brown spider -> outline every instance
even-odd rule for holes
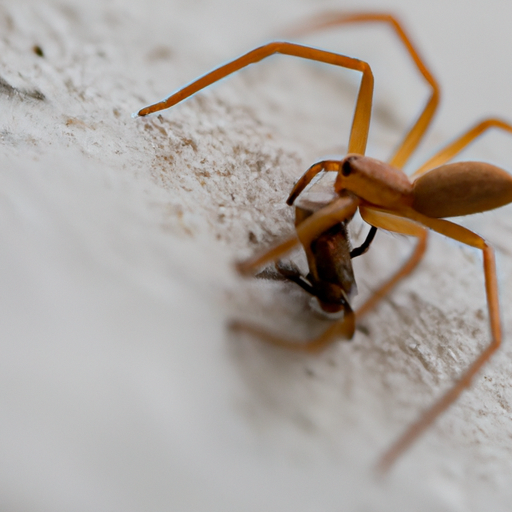
[[[333,188],[326,198],[316,202],[303,198],[296,206],[296,234],[273,248],[236,265],[241,274],[251,274],[264,264],[275,261],[279,272],[317,298],[322,309],[327,312],[344,312],[343,317],[335,322],[319,337],[303,342],[285,339],[246,322],[233,322],[232,328],[251,333],[265,341],[292,349],[311,352],[320,350],[339,338],[350,339],[353,335],[356,321],[365,314],[404,277],[416,267],[425,253],[428,230],[432,230],[482,251],[491,336],[489,345],[445,394],[420,416],[385,453],[378,464],[381,470],[387,469],[434,420],[453,403],[500,345],[501,333],[494,251],[480,236],[443,218],[483,212],[512,202],[512,177],[502,169],[483,162],[446,163],[490,127],[512,132],[512,125],[497,119],[486,119],[466,131],[457,139],[442,149],[409,177],[401,170],[420,142],[430,124],[439,102],[439,86],[396,18],[388,14],[369,13],[328,14],[300,28],[297,34],[342,24],[376,22],[389,24],[393,28],[431,89],[431,94],[424,108],[388,163],[364,156],[370,123],[373,91],[373,76],[369,65],[365,62],[338,54],[289,42],[273,42],[257,48],[203,76],[162,101],[140,110],[137,115],[144,116],[172,106],[222,78],[276,53],[290,55],[360,71],[362,75],[350,136],[347,155],[342,160],[325,160],[312,165],[293,187],[287,202],[291,206],[320,171],[337,172]],[[380,287],[357,311],[353,312],[349,303],[350,293],[355,283],[350,259],[367,251],[377,228],[417,237],[418,241],[415,250],[403,266]],[[357,210],[365,221],[372,226],[367,239],[360,248],[350,251],[346,226]],[[308,258],[309,274],[304,278],[296,268],[283,265],[279,259],[301,243]]]

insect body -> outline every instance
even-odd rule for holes
[[[307,257],[309,272],[305,279],[297,268],[284,265],[279,260],[276,266],[277,270],[287,279],[296,283],[307,292],[317,298],[321,309],[328,314],[343,312],[344,322],[347,326],[347,337],[352,338],[355,328],[355,318],[350,301],[357,292],[357,288],[353,271],[351,260],[367,251],[376,234],[377,229],[372,226],[364,243],[359,248],[351,249],[348,231],[348,224],[352,218],[352,215],[321,233],[310,243],[303,246]],[[292,191],[287,201],[289,205],[295,204],[295,227],[299,226],[312,215],[326,206],[338,197],[331,183],[326,185],[320,180],[305,194],[301,193],[306,185],[305,181],[298,182]],[[314,174],[310,170],[308,175]]]
[[[287,42],[271,43],[256,49],[203,76],[164,100],[141,110],[138,114],[143,116],[172,106],[207,86],[244,67],[277,53],[318,61],[359,71],[362,75],[351,131],[347,155],[342,159],[321,161],[310,167],[294,186],[288,199],[290,205],[296,201],[296,234],[269,250],[236,265],[241,274],[251,274],[266,263],[275,262],[279,272],[317,298],[324,312],[344,312],[321,336],[303,343],[287,339],[245,322],[234,322],[232,327],[255,335],[266,341],[293,349],[315,352],[339,338],[349,339],[353,336],[355,323],[419,263],[425,251],[428,229],[482,250],[486,292],[489,314],[491,342],[448,392],[423,413],[389,449],[380,460],[380,469],[387,469],[396,459],[469,385],[475,375],[500,345],[501,335],[498,290],[493,249],[478,235],[444,218],[486,211],[512,202],[512,177],[500,168],[481,162],[447,163],[475,139],[492,127],[512,133],[512,125],[497,119],[487,119],[477,124],[441,150],[409,177],[401,169],[418,145],[428,127],[437,108],[439,97],[438,85],[401,26],[394,17],[387,14],[351,14],[330,14],[308,23],[299,33],[348,23],[371,22],[388,24],[396,33],[431,90],[425,106],[388,163],[364,156],[370,123],[373,89],[373,76],[369,65],[362,61],[322,50]],[[353,312],[349,302],[355,283],[350,259],[367,250],[377,228],[416,237],[418,242],[411,256],[360,308]],[[300,195],[319,172],[336,172],[333,188],[319,202]],[[371,227],[368,237],[361,247],[351,251],[347,234],[347,225],[357,211]],[[305,248],[310,272],[304,278],[297,269],[283,264],[279,259],[299,244]]]
[[[298,269],[283,266],[280,261],[277,266],[278,271],[286,278],[295,282],[306,291],[317,298],[321,309],[327,313],[337,313],[343,310],[346,315],[351,314],[350,300],[355,293],[356,286],[351,261],[351,250],[347,233],[349,219],[338,223],[319,235],[312,243],[305,247],[309,270],[306,280],[301,275]],[[317,204],[310,201],[303,201],[295,205],[295,225],[298,226],[319,209]]]

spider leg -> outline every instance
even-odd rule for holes
[[[354,115],[349,143],[349,152],[363,154],[365,153],[371,114],[373,91],[373,77],[370,67],[366,62],[338,54],[293,43],[285,42],[272,42],[253,50],[230,62],[208,73],[179,90],[164,100],[140,110],[137,115],[144,116],[168,108],[180,102],[213,83],[249,65],[260,61],[274,54],[281,54],[294,56],[310,60],[322,62],[362,72],[362,77]]]
[[[450,389],[428,409],[422,413],[418,419],[411,425],[384,454],[379,463],[378,470],[386,471],[406,449],[456,400],[463,391],[469,387],[473,378],[479,371],[501,344],[501,332],[498,293],[498,288],[494,252],[484,239],[467,229],[463,227],[446,220],[429,218],[412,210],[404,210],[397,214],[410,219],[428,228],[467,245],[475,247],[481,250],[483,254],[483,266],[485,281],[486,296],[488,307],[491,336],[491,341],[489,345],[463,373]]]
[[[429,126],[438,106],[440,93],[438,84],[401,24],[393,15],[386,13],[341,13],[331,12],[319,16],[288,32],[292,36],[304,35],[318,30],[346,24],[359,23],[384,23],[389,25],[394,31],[408,52],[419,72],[431,88],[431,93],[423,110],[413,125],[399,145],[395,153],[388,162],[395,167],[402,168],[419,144]]]
[[[488,130],[492,128],[497,128],[512,133],[512,125],[499,119],[493,118],[488,118],[478,123],[442,149],[426,162],[417,170],[410,177],[417,177],[445,163],[453,158],[478,137],[482,135]]]
[[[356,316],[358,320],[369,311],[376,306],[379,301],[393,289],[399,281],[411,273],[417,267],[426,252],[428,231],[415,223],[403,218],[366,207],[361,206],[359,210],[362,218],[372,226],[399,233],[414,236],[418,238],[418,242],[413,252],[406,262],[386,281],[369,297],[363,305],[356,310]]]

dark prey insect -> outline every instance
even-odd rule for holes
[[[434,420],[453,403],[502,342],[494,252],[483,238],[463,227],[443,219],[487,211],[512,202],[512,177],[502,169],[483,162],[447,163],[474,140],[492,127],[512,133],[512,125],[497,119],[486,119],[464,132],[454,141],[443,148],[409,177],[401,170],[417,147],[430,124],[439,102],[439,87],[399,22],[389,14],[350,14],[330,14],[310,22],[296,32],[302,34],[319,29],[350,23],[386,23],[393,29],[431,90],[429,98],[417,119],[387,163],[365,156],[372,107],[373,77],[370,67],[366,62],[338,54],[289,42],[274,42],[255,49],[203,76],[162,101],[139,111],[138,115],[143,116],[173,106],[211,84],[247,66],[275,54],[290,55],[359,71],[362,75],[350,134],[347,156],[339,160],[324,160],[312,165],[294,186],[288,199],[289,206],[297,199],[295,234],[278,245],[238,264],[237,268],[244,275],[251,274],[267,263],[275,262],[279,272],[317,298],[322,309],[327,312],[343,312],[343,318],[336,320],[320,337],[304,342],[286,339],[244,322],[234,322],[233,327],[253,334],[268,342],[293,349],[312,352],[320,350],[339,338],[350,339],[353,335],[356,322],[401,280],[417,266],[425,252],[429,229],[482,251],[491,340],[490,344],[462,374],[449,390],[418,418],[384,454],[379,463],[380,470],[386,470]],[[354,280],[350,258],[366,251],[377,228],[416,237],[418,242],[410,258],[354,313],[349,302]],[[334,184],[329,194],[319,201],[298,198],[315,176],[322,171],[336,173]],[[368,238],[361,248],[350,251],[346,227],[357,210],[371,228]],[[304,278],[297,269],[283,264],[279,259],[301,243],[308,258],[309,274]]]

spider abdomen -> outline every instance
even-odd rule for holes
[[[443,165],[427,172],[413,182],[413,208],[420,213],[435,218],[454,217],[478,213],[497,208],[512,202],[512,177],[509,173],[498,167],[487,163],[467,161]]]

